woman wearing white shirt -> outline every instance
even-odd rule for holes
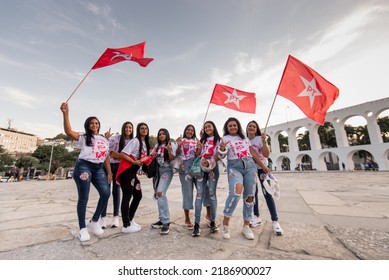
[[[74,168],[73,177],[76,183],[78,192],[77,212],[80,231],[79,235],[80,241],[86,241],[90,239],[88,229],[92,231],[95,235],[102,235],[104,232],[98,221],[104,208],[107,205],[110,194],[110,190],[109,185],[112,179],[112,174],[109,161],[108,152],[109,148],[107,139],[103,136],[99,135],[100,123],[96,117],[88,117],[84,124],[85,133],[79,133],[72,130],[69,119],[69,111],[67,103],[62,103],[60,108],[63,113],[64,129],[65,133],[73,139],[77,141],[81,151]],[[95,186],[100,196],[95,212],[87,228],[85,223],[87,206],[91,183]],[[104,171],[103,164],[105,165],[107,172],[107,176]]]
[[[223,129],[224,135],[218,150],[221,157],[225,157],[227,155],[228,164],[227,165],[227,171],[229,186],[229,195],[226,200],[224,211],[223,210],[224,217],[221,224],[223,238],[230,239],[230,232],[228,227],[230,219],[242,195],[243,197],[243,224],[242,233],[246,238],[251,240],[254,239],[254,235],[249,226],[250,220],[251,222],[254,202],[254,193],[256,170],[256,165],[253,156],[258,157],[258,156],[252,148],[248,139],[244,136],[240,122],[235,118],[229,118],[225,123]]]

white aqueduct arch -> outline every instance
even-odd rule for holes
[[[326,171],[327,167],[324,161],[324,156],[328,153],[332,153],[339,157],[339,162],[344,162],[347,170],[353,170],[354,166],[353,157],[354,153],[363,150],[370,152],[378,165],[380,170],[389,170],[389,143],[384,143],[382,138],[380,128],[377,123],[377,118],[381,113],[389,108],[389,98],[382,99],[328,112],[326,116],[326,122],[330,122],[333,126],[335,133],[338,148],[322,148],[318,132],[320,125],[308,118],[301,119],[273,126],[269,126],[266,130],[267,135],[271,136],[271,153],[269,157],[273,164],[273,169],[281,170],[282,159],[285,157],[289,158],[291,170],[301,161],[301,158],[306,154],[310,156],[312,160],[312,167],[321,171]],[[367,122],[367,127],[371,144],[367,145],[350,146],[344,129],[345,123],[349,118],[356,116],[361,116],[365,118]],[[309,138],[311,146],[311,150],[299,151],[296,137],[296,133],[301,126],[307,128],[309,132]],[[278,136],[284,131],[288,132],[289,152],[281,152],[279,148]]]

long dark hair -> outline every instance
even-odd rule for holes
[[[211,136],[206,134],[204,127],[205,129],[205,124],[207,124],[208,123],[212,125],[214,130],[213,131],[214,141],[215,145],[221,138],[219,134],[215,124],[211,121],[206,121],[203,125],[202,131],[203,133],[200,140],[201,143],[205,143],[203,142],[209,137]]]
[[[119,142],[119,148],[118,152],[121,152],[125,145],[125,130],[127,125],[130,124],[132,128],[132,131],[130,135],[130,140],[133,139],[134,136],[133,125],[131,122],[127,121],[128,122],[123,123],[121,130],[121,134]]]
[[[158,145],[157,148],[163,144],[160,140],[159,137],[160,132],[163,131],[165,133],[166,137],[166,141],[165,145],[167,146],[169,144],[170,140],[170,134],[167,129],[163,128],[162,128],[158,130],[157,137],[157,141]],[[169,155],[167,149],[165,149],[164,152],[164,160],[169,161]]]
[[[255,124],[257,129],[255,135],[256,136],[261,136],[261,133],[260,128],[258,124],[255,120],[253,120],[249,122],[246,127],[246,135],[248,138],[248,130],[247,130],[250,123],[254,123]]]
[[[89,117],[85,120],[84,125],[85,132],[86,144],[88,146],[92,146],[92,138],[94,138],[93,132],[92,131],[89,127],[90,127],[90,124],[93,119],[96,119],[99,125],[99,127],[98,131],[99,133],[100,126],[100,122],[97,117],[93,116],[92,116],[90,117]]]
[[[231,117],[229,118],[228,118],[223,127],[223,132],[225,137],[225,135],[230,135],[230,133],[228,131],[228,127],[227,127],[229,122],[235,121],[237,123],[238,129],[238,133],[237,131],[238,137],[239,135],[241,139],[245,139],[246,138],[243,133],[242,127],[238,119],[234,118],[235,117]]]
[[[183,138],[186,138],[186,132],[188,128],[192,127],[194,132],[193,137],[192,135],[192,139],[196,139],[197,138],[196,136],[196,132],[195,128],[192,124],[188,124],[185,128],[183,134]]]
[[[149,132],[149,128],[147,124],[143,122],[142,122],[138,124],[136,130],[136,137],[139,141],[140,145],[139,146],[139,154],[141,155],[143,147],[143,143],[141,139],[140,128],[140,127],[144,125],[147,126],[148,130],[148,131],[147,135],[146,135],[144,140],[146,144],[147,151],[147,155],[151,154],[150,153],[150,149]]]

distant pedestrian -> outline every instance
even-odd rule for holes
[[[84,124],[85,133],[72,131],[69,119],[69,109],[67,103],[62,103],[60,108],[63,114],[64,132],[74,140],[78,141],[77,143],[80,148],[80,153],[75,165],[73,176],[77,187],[78,193],[77,212],[80,231],[79,236],[80,241],[86,241],[90,239],[88,229],[98,236],[103,234],[104,232],[99,223],[99,219],[108,201],[110,195],[109,184],[112,179],[112,174],[108,154],[109,148],[108,141],[104,136],[99,134],[100,126],[99,120],[93,116],[87,118]],[[99,198],[97,206],[92,218],[87,227],[85,221],[91,182],[99,193]],[[102,165],[104,164],[107,171],[107,176]]]
[[[344,161],[343,163],[342,161],[342,168],[344,172],[346,170],[345,165]]]

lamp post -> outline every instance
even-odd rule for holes
[[[51,150],[51,152],[49,164],[48,174],[46,178],[46,180],[48,180],[50,175],[51,166],[53,153],[54,145],[53,143]]]

